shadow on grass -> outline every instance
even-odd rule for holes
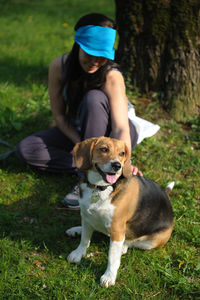
[[[14,184],[11,188],[10,192],[5,193],[6,183],[0,187],[3,187],[2,192],[3,198],[0,194],[0,199],[4,198],[0,205],[0,238],[6,237],[16,242],[26,241],[32,247],[41,251],[48,250],[56,257],[60,255],[66,256],[79,245],[80,236],[74,238],[68,237],[64,232],[72,226],[80,226],[81,221],[80,216],[80,211],[69,211],[62,206],[61,201],[65,195],[70,191],[77,180],[76,176],[63,173],[55,174],[56,173],[37,172],[28,166],[23,166],[14,156],[3,162],[3,168],[8,177],[14,175]],[[102,242],[102,239],[108,239],[100,233],[95,233],[92,240],[97,244]],[[3,177],[3,184],[7,177]],[[27,193],[31,196],[24,197]]]
[[[79,245],[80,240],[80,236],[72,237],[68,237],[65,233],[66,230],[74,226],[80,226],[80,212],[78,211],[74,212],[65,210],[58,204],[49,204],[47,199],[46,203],[41,201],[37,201],[36,196],[33,196],[28,198],[20,200],[11,205],[4,205],[0,204],[0,222],[1,230],[0,239],[7,238],[10,240],[19,244],[23,243],[27,245],[27,250],[31,249],[41,253],[48,253],[54,257],[57,258],[61,256],[66,260],[68,255]],[[98,255],[103,256],[108,253],[109,239],[101,233],[95,232],[93,235],[90,249],[88,249],[88,254],[92,253],[93,258],[87,257],[83,259],[78,270],[79,274],[86,268],[91,270],[92,273],[96,274],[96,280],[99,281],[99,277],[106,267],[107,259],[104,264],[98,265],[99,260]],[[92,249],[93,244],[98,250],[99,251]]]
[[[69,240],[65,234],[65,230],[70,227],[80,224],[80,215],[79,211],[74,212],[68,211],[61,206],[60,201],[65,193],[71,189],[73,185],[70,179],[66,180],[66,176],[58,176],[49,174],[43,176],[40,174],[35,181],[37,181],[31,189],[32,191],[31,196],[27,197],[19,196],[18,200],[9,205],[9,199],[7,204],[0,203],[0,217],[1,237],[8,237],[14,241],[18,241],[25,240],[35,248],[45,249],[46,248],[54,254],[58,255],[62,253],[67,252],[66,247],[69,246]],[[67,181],[65,191],[63,194],[63,185]],[[26,180],[26,176],[24,172],[22,180]],[[31,174],[27,172],[27,178]],[[58,182],[62,182],[60,187]]]
[[[47,84],[48,72],[48,67],[41,64],[35,65],[28,65],[20,62],[16,59],[12,57],[7,56],[2,59],[0,59],[1,72],[0,73],[0,82],[5,83],[7,82],[15,84],[17,86],[25,86],[31,83],[35,83],[40,84],[44,83]]]

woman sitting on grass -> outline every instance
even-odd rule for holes
[[[115,26],[112,20],[101,14],[89,14],[80,18],[75,27],[75,42],[70,53],[54,59],[50,65],[49,72],[49,90],[51,109],[56,122],[57,127],[35,133],[21,141],[17,148],[18,153],[22,160],[30,165],[40,169],[57,172],[62,171],[74,173],[78,173],[72,155],[72,149],[76,143],[91,137],[108,136],[124,140],[129,149],[130,153],[137,144],[138,135],[135,127],[132,122],[128,119],[128,102],[126,97],[124,80],[118,66],[114,61],[115,52],[113,48],[116,34]],[[78,208],[78,185],[76,185],[73,191],[64,198],[63,203],[66,207],[73,209]],[[133,174],[142,173],[135,167],[133,167]]]

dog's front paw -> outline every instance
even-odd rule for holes
[[[82,227],[80,226],[75,226],[77,227],[73,227],[67,230],[66,229],[66,233],[68,236],[72,236],[73,238],[77,233],[77,235],[81,235],[82,229]]]
[[[108,288],[110,286],[115,285],[116,276],[110,272],[106,272],[101,276],[100,281],[100,283],[102,287],[104,287]]]
[[[84,251],[80,251],[82,250],[78,248],[76,249],[70,253],[67,259],[70,263],[79,263],[84,255],[85,255],[85,252]]]

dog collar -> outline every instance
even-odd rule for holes
[[[94,189],[94,188],[99,190],[102,191],[106,190],[107,187],[112,186],[114,185],[111,185],[102,186],[91,184],[88,180],[86,174],[84,174],[83,178],[83,182],[87,184],[88,187]]]
[[[95,188],[101,191],[102,191],[106,190],[109,186],[113,186],[112,185],[108,185],[104,186],[94,185],[90,183],[89,183],[88,179],[86,182],[88,186],[89,187],[93,189]]]

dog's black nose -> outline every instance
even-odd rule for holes
[[[116,172],[121,168],[121,166],[120,162],[112,162],[111,165],[113,170]]]

